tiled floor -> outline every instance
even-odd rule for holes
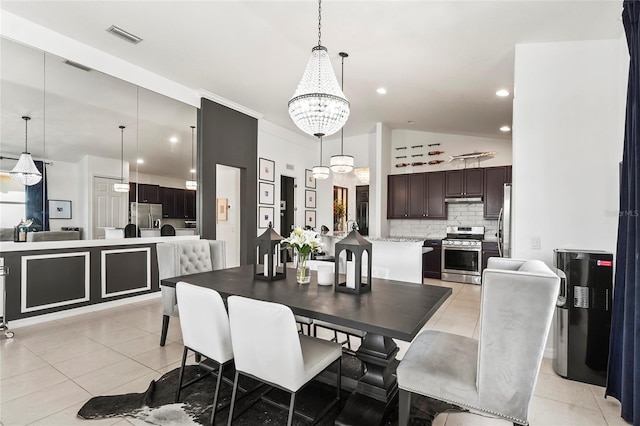
[[[84,421],[76,417],[77,411],[91,396],[145,391],[150,381],[179,366],[182,351],[179,321],[172,318],[166,347],[158,346],[161,323],[161,308],[160,299],[143,302],[16,329],[15,339],[0,339],[0,424],[5,426],[24,425],[68,426],[77,424],[92,425],[124,425],[139,424],[126,419],[111,419],[95,421]],[[532,426],[607,425],[628,425],[619,417],[620,409],[616,400],[603,398],[604,388],[561,379],[553,372],[550,360],[544,359],[529,417]],[[427,324],[428,328],[477,337],[478,329],[480,287],[476,286],[428,280],[429,284],[443,285],[453,287],[453,294]],[[434,426],[493,425],[508,425],[512,423],[468,414],[440,414],[434,422]],[[399,341],[401,358],[409,344]]]

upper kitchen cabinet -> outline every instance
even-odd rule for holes
[[[504,166],[500,167],[490,167],[484,169],[484,217],[487,219],[497,219],[499,215],[500,211],[503,206],[503,184],[511,182],[511,166]]]
[[[400,175],[388,175],[388,204],[387,219],[393,219],[408,218],[408,201],[409,197],[408,190],[409,175],[404,174]]]
[[[473,168],[475,169],[451,170],[446,172],[446,197],[477,197],[483,195],[484,185],[484,168]]]
[[[139,202],[146,203],[161,203],[159,192],[159,185],[145,184],[139,184],[138,187],[139,195],[138,193],[139,198]]]
[[[446,209],[444,201],[445,183],[445,176],[444,172],[434,172],[430,173],[424,173],[397,175],[389,175],[388,218],[391,219],[398,218],[417,219],[446,219]]]
[[[188,220],[195,220],[196,216],[196,191],[192,190],[183,190],[184,200],[184,218]]]

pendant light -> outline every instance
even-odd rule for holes
[[[289,114],[295,124],[305,133],[319,137],[332,135],[344,125],[349,117],[350,105],[339,86],[330,61],[327,48],[321,45],[321,0],[319,0],[318,15],[318,45],[312,48],[312,53],[302,78],[293,96],[288,103]]]
[[[196,171],[194,165],[194,156],[193,152],[194,140],[194,134],[195,126],[190,126],[192,135],[191,140],[191,167],[190,171],[191,175],[191,180],[187,180],[186,183],[186,189],[191,190],[196,190],[197,188],[197,182],[194,178],[194,174]]]
[[[312,169],[312,175],[315,179],[319,180],[322,179],[326,179],[330,176],[330,171],[329,167],[325,166],[322,166],[322,136],[319,136],[320,144],[320,166],[314,166]]]
[[[121,175],[120,182],[113,185],[114,192],[129,192],[129,184],[124,182],[124,170],[123,147],[123,132],[126,126],[120,125],[119,127],[121,131]]]
[[[354,167],[354,157],[349,155],[344,155],[343,151],[344,137],[344,125],[341,130],[341,148],[340,155],[335,155],[330,158],[330,169],[335,173],[343,174],[344,173],[348,173],[352,171]],[[341,73],[342,85],[342,89],[344,92],[344,58],[348,57],[348,53],[343,52],[338,53],[341,57],[342,63],[341,65],[342,69]]]
[[[28,122],[31,118],[28,116],[23,116],[22,119],[25,120],[25,148],[23,153],[21,154],[17,164],[10,173],[10,177],[17,182],[26,186],[31,186],[36,184],[41,181],[42,177],[41,172],[37,168],[27,148],[28,134],[27,130]]]

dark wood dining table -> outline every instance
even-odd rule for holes
[[[393,338],[409,342],[415,337],[429,319],[452,293],[452,289],[448,287],[425,285],[373,278],[370,292],[358,295],[333,291],[334,287],[317,285],[316,273],[312,271],[311,284],[297,284],[294,270],[289,270],[286,279],[271,282],[255,279],[253,265],[232,268],[164,279],[160,284],[174,288],[177,282],[182,281],[216,290],[224,298],[235,295],[283,304],[291,308],[295,314],[361,330],[367,333],[355,354],[365,366],[364,373],[357,382],[353,391],[336,421],[336,425],[374,425],[383,423],[390,409],[395,406],[398,390],[395,370],[397,363],[395,356],[399,350]]]

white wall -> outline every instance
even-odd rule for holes
[[[513,257],[540,259],[551,265],[553,248],[599,249],[614,252],[617,238],[617,214],[610,214],[618,209],[618,172],[622,152],[628,56],[624,54],[627,45],[617,40],[518,45],[516,49],[515,76],[513,163]],[[532,238],[540,241],[540,250],[532,249]]]
[[[80,164],[69,163],[60,161],[56,161],[52,164],[47,166],[47,184],[48,198],[51,200],[67,200],[71,201],[72,219],[50,219],[50,230],[55,231],[59,230],[63,227],[82,227],[84,231],[83,237],[86,237],[86,232],[88,225],[85,221],[86,211],[87,207],[82,196],[82,187],[84,184],[80,177],[81,172],[80,168]]]
[[[185,189],[186,182],[187,178],[182,179],[164,176],[161,176],[136,172],[131,170],[130,176],[132,181],[143,184],[151,184],[158,185],[163,187]]]
[[[476,160],[466,160],[466,168],[487,167],[512,165],[512,148],[510,139],[503,139],[467,136],[463,135],[445,134],[405,130],[392,130],[392,149],[390,155],[391,174],[415,173],[457,169],[465,168],[465,160],[454,160],[449,163],[449,157],[473,152],[493,151],[497,153],[493,156],[483,157]],[[395,167],[398,163],[427,162],[432,160],[444,160],[444,162],[436,165],[430,165]],[[431,151],[444,151],[443,154],[430,156],[427,154]],[[398,160],[397,156],[408,156]],[[441,144],[429,147],[428,144]],[[419,154],[423,157],[410,157]],[[407,148],[398,150],[401,146]],[[419,145],[423,147],[411,148]]]
[[[387,206],[387,177],[390,172],[392,133],[391,129],[382,123],[376,123],[375,142],[370,148],[370,189],[369,193],[370,219],[369,234],[373,237],[385,237],[389,236],[389,222],[386,218]]]
[[[217,164],[216,167],[216,194],[218,198],[227,198],[229,207],[226,221],[218,221],[216,225],[216,239],[225,241],[226,255],[226,266],[231,267],[240,266],[240,214],[242,207],[240,204],[240,184],[241,180],[240,169]]]
[[[310,169],[319,163],[319,143],[315,138],[303,136],[261,119],[258,123],[258,156],[274,161],[275,181],[273,182],[275,198],[274,206],[274,230],[280,230],[279,204],[280,198],[280,176],[283,175],[295,178],[296,185],[295,194],[295,225],[304,226],[304,213],[305,169]],[[316,181],[316,221],[318,225],[331,222],[326,222],[326,218],[332,218],[332,196],[330,179]],[[264,229],[257,229],[257,235],[263,234]]]

